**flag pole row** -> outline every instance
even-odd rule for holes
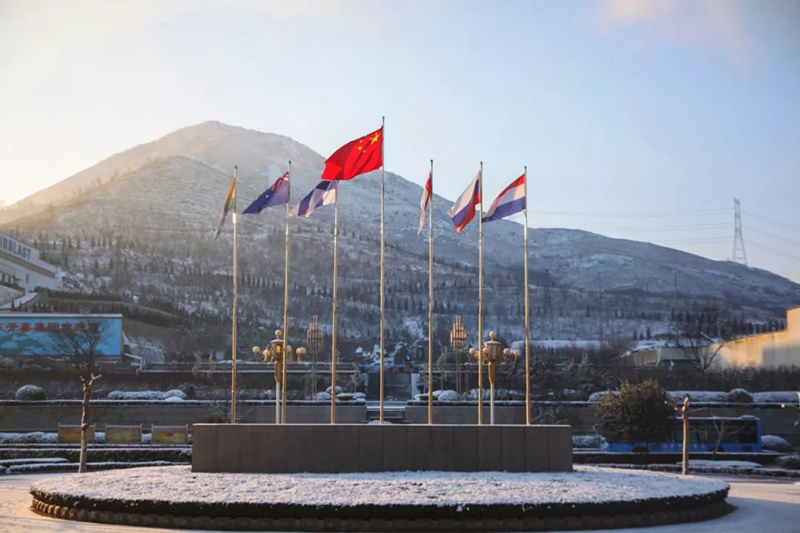
[[[381,168],[380,206],[381,210],[379,363],[380,367],[380,398],[379,423],[384,424],[385,395],[384,366],[385,346],[385,181],[384,139],[385,117],[382,122],[379,129],[343,145],[327,159],[321,182],[294,207],[290,209],[290,192],[291,160],[287,166],[287,171],[262,193],[244,210],[242,214],[257,214],[269,207],[286,205],[283,334],[283,352],[287,357],[288,333],[290,226],[289,222],[292,215],[308,218],[317,207],[334,204],[333,243],[334,247],[333,274],[331,387],[331,425],[336,422],[336,400],[338,260],[338,183]],[[530,348],[528,254],[527,169],[498,195],[484,215],[483,206],[483,162],[480,162],[478,173],[448,211],[458,234],[472,221],[478,210],[478,250],[479,254],[478,291],[478,395],[478,425],[483,423],[482,365],[483,361],[483,224],[523,213],[524,267],[526,410],[526,424],[531,424],[530,383]],[[433,396],[432,391],[433,357],[433,161],[431,160],[429,173],[420,202],[421,214],[418,235],[423,231],[426,215],[429,213],[428,286],[428,423],[433,424]],[[215,231],[215,239],[219,236],[228,212],[233,211],[233,265],[231,423],[236,423],[237,279],[236,200],[237,166]],[[282,364],[283,405],[275,422],[286,422],[286,364]]]

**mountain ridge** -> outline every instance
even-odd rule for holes
[[[208,121],[181,129],[113,156],[1,211],[0,226],[33,243],[47,236],[47,248],[64,249],[63,279],[66,288],[88,292],[110,290],[174,299],[183,308],[225,315],[226,287],[221,279],[203,278],[215,294],[206,294],[195,271],[220,276],[230,271],[230,219],[218,241],[212,236],[234,164],[239,165],[239,212],[283,171],[291,158],[293,204],[319,181],[325,157],[291,138]],[[555,228],[531,228],[530,241],[532,307],[551,324],[535,330],[540,335],[583,338],[597,330],[622,332],[650,327],[663,329],[664,318],[679,304],[686,307],[705,301],[726,301],[747,319],[765,321],[780,318],[786,308],[800,303],[800,285],[767,271],[710,259],[650,243],[606,237],[589,231]],[[377,302],[380,173],[374,172],[340,184],[340,285],[347,295],[344,330],[359,335],[359,323],[374,319]],[[420,307],[427,299],[417,285],[427,280],[427,235],[417,235],[421,186],[386,171],[386,203],[387,285],[394,305],[391,328],[398,335],[419,329]],[[437,294],[443,309],[465,314],[465,323],[471,324],[477,297],[473,281],[477,264],[477,223],[456,235],[446,211],[452,201],[435,194],[434,213],[435,246]],[[497,322],[518,320],[522,271],[522,226],[506,219],[484,227],[486,310]],[[309,220],[292,217],[292,283],[303,286],[308,295],[330,290],[332,208],[319,208]],[[240,275],[282,281],[284,210],[272,208],[255,217],[240,216]],[[65,240],[102,237],[121,249],[71,249]],[[283,301],[257,301],[244,294],[253,306],[253,321],[259,313],[274,316]],[[325,306],[298,298],[297,318],[311,312],[325,316]],[[130,271],[109,275],[106,265],[125,260]],[[47,207],[54,186],[62,203]],[[30,210],[22,208],[26,203],[46,207]],[[370,336],[375,327],[364,327]]]

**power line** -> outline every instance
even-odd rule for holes
[[[800,261],[800,256],[778,250],[751,242],[750,244],[760,249],[774,253],[780,255],[796,260]]]
[[[717,237],[719,238],[695,239],[661,241],[666,244],[690,244],[721,243],[730,242],[728,237]]]
[[[620,226],[604,228],[603,231],[623,230],[626,231],[670,231],[703,230],[718,228],[730,228],[730,223],[709,223],[707,224],[681,225],[653,227],[631,226]]]
[[[720,208],[718,209],[696,210],[676,211],[628,213],[623,214],[619,213],[605,213],[573,211],[536,211],[532,209],[531,213],[536,215],[555,216],[571,216],[601,218],[652,218],[682,216],[718,216],[731,213],[733,209],[727,208]]]
[[[770,238],[778,240],[796,246],[800,246],[800,241],[786,238],[771,232],[762,230],[758,228],[754,227],[748,226],[748,231],[757,232],[755,233],[761,234]]]
[[[800,233],[800,228],[792,226],[783,222],[761,215],[756,214],[749,211],[744,210],[741,212],[748,215],[776,225],[782,226],[787,229]]]

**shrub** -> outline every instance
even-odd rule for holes
[[[179,388],[185,395],[186,399],[196,399],[196,388],[194,384],[190,383],[183,383]]]
[[[674,410],[673,403],[668,393],[656,381],[649,379],[639,384],[632,384],[626,381],[620,385],[618,394],[607,394],[603,396],[595,411],[596,421],[600,434],[609,442],[643,443],[663,441],[669,437],[674,423]]]
[[[727,393],[725,397],[725,401],[729,403],[753,403],[753,397],[746,389],[736,388]]]
[[[794,470],[800,470],[800,455],[787,455],[776,458],[775,463],[782,468]]]
[[[790,453],[794,452],[793,446],[786,440],[781,437],[773,435],[762,435],[762,447],[764,450],[785,453]]]
[[[19,401],[42,401],[47,399],[46,395],[42,388],[31,384],[22,386],[18,389],[15,395],[15,399]]]
[[[446,390],[442,391],[435,391],[434,393],[436,401],[443,402],[453,402],[458,401],[458,395],[456,391],[452,390]],[[439,392],[438,396],[435,392]]]

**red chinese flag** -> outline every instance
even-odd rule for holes
[[[322,175],[322,180],[349,180],[357,176],[380,168],[383,163],[382,145],[383,127],[361,138],[351,141],[340,148],[327,159],[325,168]]]

